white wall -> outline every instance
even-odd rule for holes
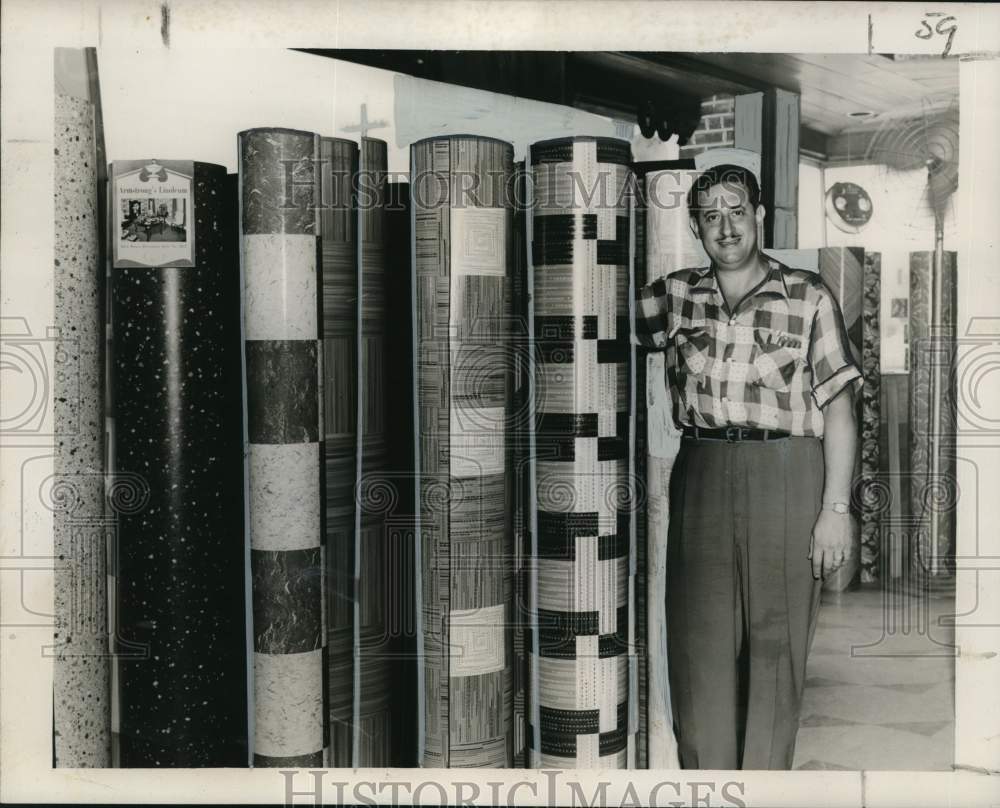
[[[429,81],[338,60],[282,49],[211,50],[174,48],[145,51],[100,48],[98,54],[108,161],[152,157],[163,159],[191,159],[221,164],[234,173],[237,167],[237,132],[254,127],[280,127],[304,129],[320,134],[358,140],[362,104],[371,127],[368,135],[388,141],[388,170],[401,173],[409,170],[409,144],[418,139],[441,134],[482,134],[513,142],[516,159],[523,159],[526,147],[535,141],[569,135],[616,136],[616,127],[611,119],[572,108]]]
[[[826,246],[824,228],[822,170],[811,162],[799,161],[798,211],[798,247],[802,249],[810,249]]]

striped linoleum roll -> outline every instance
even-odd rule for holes
[[[532,178],[531,282],[533,329],[537,358],[533,381],[536,424],[533,558],[537,578],[529,656],[532,683],[530,715],[538,721],[527,730],[530,767],[621,768],[634,766],[638,714],[629,644],[630,585],[629,364],[630,219],[628,195],[630,148],[625,141],[580,137],[541,142],[530,147],[529,168]]]
[[[388,542],[385,530],[387,503],[384,498],[387,466],[385,363],[385,246],[384,205],[387,151],[385,141],[363,138],[361,149],[352,141],[324,137],[321,141],[323,205],[319,214],[323,264],[323,319],[328,571],[329,710],[331,733],[331,765],[340,767],[389,766],[391,753],[391,652],[386,631],[389,563]]]
[[[391,349],[386,352],[387,395],[385,399],[388,449],[385,498],[387,544],[392,569],[396,571],[389,602],[390,643],[393,656],[389,684],[392,694],[392,766],[410,768],[417,766],[418,730],[418,698],[417,609],[415,592],[417,588],[414,493],[414,350],[412,288],[410,187],[408,182],[389,182],[386,187],[385,217],[387,286],[392,292],[386,296],[386,340]],[[371,489],[367,489],[366,496],[371,500]]]
[[[934,323],[934,304],[933,251],[910,252],[910,291],[909,314],[910,366],[909,405],[910,419],[910,513],[916,523],[914,544],[911,548],[910,567],[917,581],[946,580],[955,574],[955,511],[958,494],[954,443],[956,427],[955,391],[951,373],[954,363],[957,305],[957,253],[944,251],[941,272],[940,322]],[[931,376],[938,375],[937,386]]]
[[[326,691],[328,670],[325,591],[323,350],[319,340],[321,287],[318,260],[319,137],[311,132],[270,128],[240,132],[241,238],[245,298],[244,311],[254,663],[254,766],[323,766],[329,745]]]
[[[419,141],[411,147],[411,183],[414,220],[419,527],[421,568],[419,574],[422,627],[418,637],[422,666],[420,764],[429,767],[510,767],[513,753],[513,489],[507,428],[513,381],[509,350],[513,254],[512,145],[495,139],[471,136],[450,136]]]
[[[379,487],[372,497],[372,489],[364,485],[365,480],[385,480],[388,469],[387,399],[397,391],[388,387],[390,379],[387,372],[387,256],[385,211],[388,149],[385,141],[362,137],[360,152],[359,209],[361,244],[360,412],[361,486],[360,531],[356,538],[356,605],[360,668],[355,674],[357,701],[352,761],[354,767],[374,767],[391,765],[393,721],[392,657],[388,625],[391,604],[397,593],[391,591],[391,563],[387,517],[390,511]]]
[[[862,367],[863,379],[860,428],[861,434],[860,454],[861,470],[860,508],[861,576],[862,584],[880,580],[881,550],[881,517],[886,508],[888,491],[879,477],[879,449],[881,425],[880,320],[881,298],[881,254],[866,251],[864,263],[862,314]]]
[[[513,628],[514,666],[514,690],[513,713],[514,726],[513,767],[526,768],[526,751],[528,665],[525,630],[529,612],[525,548],[530,548],[527,504],[529,500],[530,480],[528,459],[531,419],[528,404],[529,373],[528,350],[528,320],[526,219],[527,211],[525,204],[526,178],[524,161],[517,161],[514,167],[514,272],[512,288],[513,311],[511,341],[514,376],[514,386],[509,438],[512,446],[515,490],[514,495],[514,615]]]
[[[357,196],[354,191],[359,159],[357,142],[345,139],[321,138],[319,230],[322,260],[322,315],[325,475],[326,489],[327,623],[330,754],[331,766],[351,767],[355,696],[354,680],[355,658],[355,491],[358,480],[357,424],[358,420],[358,237]]]
[[[73,768],[110,766],[111,733],[110,664],[107,604],[106,525],[104,479],[106,469],[104,409],[104,307],[105,283],[98,215],[98,169],[95,106],[90,98],[57,93],[55,97],[54,158],[55,261],[54,274],[54,325],[58,329],[57,372],[53,374],[55,446],[52,489],[54,553],[61,561],[54,569],[55,644],[53,650],[53,694],[54,766]]]
[[[110,271],[112,342],[110,385],[114,403],[110,504],[117,516],[116,637],[120,766],[125,767],[238,767],[247,765],[247,651],[246,647],[244,493],[240,356],[240,281],[226,170],[220,165],[163,162],[190,177],[191,193],[184,241],[194,236],[194,266],[114,267]],[[112,180],[143,165],[141,160],[112,164]]]

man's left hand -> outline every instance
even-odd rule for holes
[[[850,514],[842,514],[829,510],[822,510],[814,526],[809,554],[812,564],[813,577],[817,579],[828,576],[840,568],[851,554],[853,529],[853,521]]]

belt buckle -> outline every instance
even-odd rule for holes
[[[730,443],[735,443],[742,439],[742,428],[735,426],[730,426],[726,428],[725,436],[726,434],[726,441]]]

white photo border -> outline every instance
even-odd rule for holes
[[[140,53],[169,48],[349,48],[798,52],[807,53],[941,53],[942,39],[915,37],[928,10],[945,12],[958,21],[950,52],[961,55],[961,106],[959,335],[992,337],[995,351],[1000,341],[1000,253],[995,234],[1000,214],[1000,165],[995,146],[1000,124],[1000,7],[983,4],[942,4],[940,9],[917,3],[691,2],[616,0],[418,0],[389,2],[288,0],[204,3],[193,0],[6,0],[2,7],[0,71],[3,125],[0,315],[24,318],[39,335],[53,322],[53,89],[53,48],[125,43]],[[468,804],[563,805],[604,792],[605,805],[647,804],[654,786],[657,804],[792,806],[1000,805],[1000,539],[998,505],[986,501],[977,512],[960,506],[956,642],[962,649],[956,664],[955,770],[951,772],[705,772],[685,771],[559,772],[526,770],[330,769],[317,775],[261,769],[143,770],[51,768],[51,663],[40,651],[49,638],[44,630],[13,626],[4,616],[17,614],[24,604],[52,601],[51,562],[22,553],[29,536],[33,549],[51,547],[51,520],[40,517],[22,527],[17,512],[19,466],[29,446],[1,438],[3,485],[0,489],[0,800],[7,802],[226,802],[282,804],[294,790],[296,803],[313,804],[318,782],[324,801],[392,804],[430,804],[468,800]],[[1000,476],[997,447],[973,434],[960,437],[959,450],[977,464],[984,495]],[[31,381],[4,379],[8,394]]]

